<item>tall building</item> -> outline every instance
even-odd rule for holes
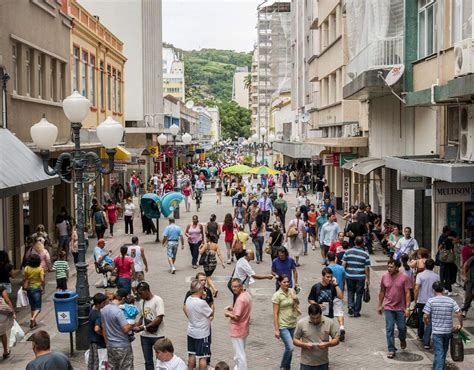
[[[218,107],[208,107],[207,110],[209,113],[211,117],[211,140],[217,141],[222,137],[221,132],[221,127],[219,111]]]
[[[249,85],[250,81],[249,76],[249,72],[247,67],[237,67],[233,77],[232,100],[238,103],[241,107],[249,109]]]
[[[211,139],[212,119],[211,115],[206,107],[197,106],[192,109],[198,113],[198,128],[197,133],[198,139],[202,142],[210,141]]]
[[[185,101],[185,89],[184,66],[184,62],[178,59],[178,56],[174,50],[170,48],[163,48],[163,87],[164,95],[170,95],[182,101]]]

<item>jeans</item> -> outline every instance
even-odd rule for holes
[[[425,325],[423,319],[423,309],[425,305],[425,304],[418,303],[416,306],[418,317],[418,328],[417,330],[418,338],[423,339],[423,342],[424,346],[429,346],[430,344],[432,328],[431,323],[431,317],[429,323],[425,328]]]
[[[314,366],[302,364],[300,364],[300,370],[327,370],[329,369],[329,365],[328,363],[326,364]]]
[[[109,226],[110,235],[113,236],[114,223],[110,223]]]
[[[133,220],[132,216],[124,216],[125,226],[125,233],[128,234],[129,232],[129,227],[130,229],[130,234],[133,234]]]
[[[433,342],[434,353],[433,370],[443,370],[444,368],[447,353],[450,341],[452,334],[448,333],[449,334],[433,334],[432,338]]]
[[[120,289],[126,289],[128,292],[128,294],[131,294],[131,279],[122,277],[118,277],[117,280],[117,288]]]
[[[59,255],[59,251],[63,250],[68,250],[69,248],[69,243],[70,239],[68,235],[60,235],[58,238],[58,253]]]
[[[394,333],[394,328],[396,323],[399,334],[399,338],[401,342],[406,340],[406,335],[407,331],[406,326],[406,319],[403,311],[392,311],[386,310],[384,312],[386,327],[386,335],[388,350],[390,352],[396,352]]]
[[[294,349],[293,340],[293,339],[295,328],[284,328],[279,330],[281,339],[283,341],[285,348],[282,359],[281,363],[280,368],[287,370],[291,369],[292,354]]]
[[[447,291],[452,292],[452,285],[456,280],[457,268],[455,264],[453,263],[446,263],[440,262],[440,279],[444,286]]]
[[[288,183],[287,182],[283,182],[282,184],[282,188],[284,192],[284,193],[288,193],[289,191],[288,187]]]
[[[234,359],[235,365],[234,370],[247,370],[247,363],[245,350],[247,337],[232,337],[231,340],[234,351]]]
[[[256,260],[258,261],[262,261],[263,255],[263,250],[264,238],[263,236],[259,236],[253,239],[253,240],[256,250]]]
[[[473,297],[473,290],[474,286],[472,282],[468,281],[465,285],[464,287],[465,291],[465,299],[464,304],[462,310],[463,311],[467,312],[469,309],[471,305]]]
[[[42,289],[40,288],[29,288],[26,290],[30,306],[32,312],[35,311],[41,311],[42,305]]]
[[[155,352],[154,351],[153,346],[158,339],[163,338],[164,337],[149,337],[141,335],[140,338],[142,350],[145,362],[145,370],[154,370],[154,357]]]
[[[202,241],[197,241],[199,242],[195,243],[188,242],[189,245],[192,258],[192,265],[194,266],[198,265],[199,249],[202,243]]]
[[[365,287],[365,279],[346,279],[348,299],[348,307],[352,309],[355,315],[356,314],[360,313],[362,305],[362,298]],[[354,295],[356,299],[354,303]]]

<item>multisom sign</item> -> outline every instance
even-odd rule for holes
[[[474,200],[474,184],[470,183],[458,183],[436,182],[434,185],[433,193],[434,197],[436,203],[459,202],[470,202]]]

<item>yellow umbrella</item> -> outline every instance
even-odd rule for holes
[[[258,166],[260,167],[255,167],[250,169],[248,172],[253,174],[262,175],[264,174],[271,175],[279,174],[279,171],[272,169],[266,166]]]
[[[235,174],[243,174],[248,173],[248,172],[250,169],[251,168],[245,165],[239,164],[237,165],[231,166],[224,169],[223,171],[224,173]]]

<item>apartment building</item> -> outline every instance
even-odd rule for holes
[[[249,79],[249,72],[247,67],[237,67],[233,77],[232,100],[238,103],[241,107],[249,109],[249,97],[250,89],[249,91],[250,86],[248,85],[251,81]]]
[[[184,102],[185,100],[185,90],[184,67],[184,62],[180,60],[178,56],[174,50],[170,48],[163,48],[163,91],[164,95],[170,95]]]

